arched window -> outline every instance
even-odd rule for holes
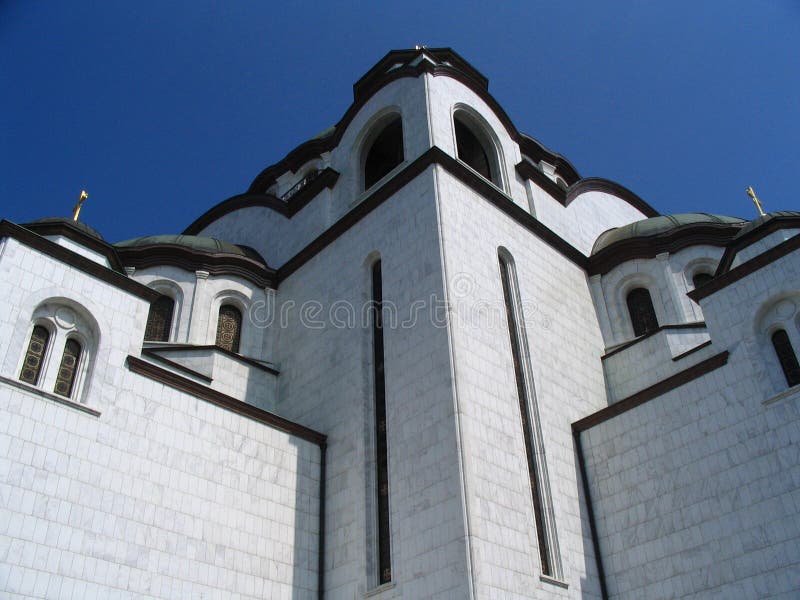
[[[33,385],[37,385],[42,369],[44,356],[46,352],[50,337],[50,333],[47,328],[41,325],[36,325],[33,329],[23,363],[19,378],[23,382]]]
[[[81,344],[72,337],[66,341],[60,365],[57,374],[54,388],[54,392],[67,398],[71,397],[75,381],[81,354],[82,348]]]
[[[772,334],[771,338],[772,344],[777,356],[787,382],[789,387],[800,384],[800,365],[788,335],[784,329],[779,329]]]
[[[376,183],[404,160],[402,123],[402,119],[398,116],[387,124],[371,145],[367,153],[364,165],[364,190],[368,189]]]
[[[159,341],[164,342],[169,341],[171,327],[175,303],[171,297],[163,295],[151,304],[144,336],[145,341]]]
[[[705,272],[699,272],[694,275],[692,279],[695,290],[696,289],[701,287],[711,280],[714,277],[710,274]]]
[[[645,288],[635,288],[628,294],[626,299],[629,313],[635,336],[640,336],[655,331],[659,326],[649,291]]]
[[[456,117],[455,122],[455,129],[458,158],[464,162],[480,174],[487,179],[492,180],[492,176],[488,154],[483,146],[476,136],[468,126]]]
[[[240,342],[242,322],[242,314],[240,310],[231,304],[221,305],[219,312],[216,336],[216,345],[225,350],[238,353]]]

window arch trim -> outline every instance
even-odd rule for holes
[[[408,154],[405,139],[405,120],[399,106],[392,105],[384,108],[371,116],[362,128],[352,147],[358,150],[354,154],[353,165],[358,173],[356,194],[362,194],[372,189],[392,173],[396,172],[399,167],[407,162],[406,158]],[[400,149],[402,156],[401,160],[368,186],[366,180],[366,167],[367,159],[375,144],[388,126],[392,125],[396,121],[400,121]]]
[[[455,157],[464,164],[500,189],[504,191],[506,178],[503,170],[504,161],[502,147],[493,128],[476,110],[465,104],[459,103],[454,106],[451,112],[451,120]],[[459,140],[457,124],[468,130],[478,143],[488,163],[489,177],[467,161],[461,154],[459,147]]]

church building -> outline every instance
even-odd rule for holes
[[[704,213],[661,215],[633,192],[610,180],[583,177],[568,159],[518,130],[488,91],[488,80],[453,50],[425,48],[391,51],[354,84],[354,99],[338,123],[256,174],[247,190],[211,207],[174,235],[148,235],[114,244],[79,219],[43,218],[22,224],[0,221],[0,434],[0,596],[6,598],[435,600],[561,598],[792,598],[800,582],[800,212],[773,212],[751,221]]]

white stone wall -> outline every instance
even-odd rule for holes
[[[536,217],[560,236],[586,255],[590,255],[594,243],[599,235],[609,229],[625,225],[646,218],[644,214],[626,202],[609,193],[594,191],[584,193],[575,198],[565,207],[545,192],[539,189],[535,183],[530,182]]]
[[[720,351],[712,344],[685,356],[681,355],[694,349],[711,339],[705,327],[699,326],[695,328],[683,329],[665,329],[603,359],[609,404],[627,397],[710,357]]]
[[[0,547],[0,594],[5,598],[41,597],[54,598],[195,598],[204,597],[277,598],[313,598],[316,586],[319,450],[313,445],[118,368],[120,390],[113,390],[111,401],[96,404],[102,415],[95,417],[36,394],[0,383]]]
[[[732,269],[762,253],[772,247],[797,235],[800,233],[800,229],[791,229],[787,228],[778,230],[747,246],[738,252],[731,263]]]
[[[746,370],[739,350],[734,352],[728,366],[582,433],[591,491],[610,596],[614,598],[688,597],[737,598],[792,597],[797,588],[796,575],[800,558],[796,543],[800,532],[795,508],[800,500],[800,471],[796,457],[797,433],[800,420],[800,392],[796,391],[773,405],[762,405],[762,391]]]
[[[784,314],[791,335],[797,335],[798,322],[789,308],[797,308],[800,285],[800,266],[795,253],[772,263],[700,301],[715,351],[729,350],[729,364],[597,426],[582,434],[601,547],[612,598],[698,596],[723,598],[792,597],[796,594],[800,528],[796,513],[800,497],[800,471],[796,451],[800,418],[800,389],[788,388],[768,339],[767,320]]]
[[[606,405],[600,359],[603,345],[584,272],[439,168],[441,225],[452,329],[452,345],[463,460],[475,590],[477,598],[600,597],[585,508],[579,490],[570,423]],[[540,580],[541,570],[504,303],[498,259],[498,247],[505,247],[515,260],[541,422],[564,581],[567,589]]]
[[[0,286],[0,330],[5,340],[0,358],[0,593],[5,598],[42,597],[54,598],[129,597],[152,598],[220,597],[283,598],[311,597],[315,594],[319,503],[319,450],[316,446],[134,374],[124,366],[126,357],[140,350],[149,303],[28,248],[12,239],[5,239],[0,256],[0,280],[14,284]],[[90,315],[94,330],[88,370],[72,405],[44,388],[18,383],[19,364],[27,346],[33,310],[44,302],[56,303]],[[55,348],[44,369],[55,363],[62,349]]]
[[[385,320],[385,365],[391,540],[393,584],[371,596],[377,598],[434,598],[443,600],[468,597],[467,557],[447,331],[430,320],[430,304],[441,298],[443,290],[432,169],[427,170],[284,281],[278,291],[276,307],[288,316],[276,347],[281,366],[279,411],[285,416],[328,434],[326,537],[326,599],[357,598],[377,585],[374,492],[374,414],[372,336],[368,317],[361,326],[362,309],[371,296],[371,263],[379,255],[382,261],[384,302],[396,307],[397,321]],[[356,324],[347,324],[348,307],[355,307]]]

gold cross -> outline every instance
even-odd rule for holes
[[[82,190],[80,194],[79,198],[76,204],[73,208],[73,221],[77,221],[83,204],[88,197],[87,191]]]
[[[757,197],[751,185],[746,188],[746,192],[750,197],[753,201],[758,211],[760,216],[766,216],[762,208],[762,205],[760,201]]]

